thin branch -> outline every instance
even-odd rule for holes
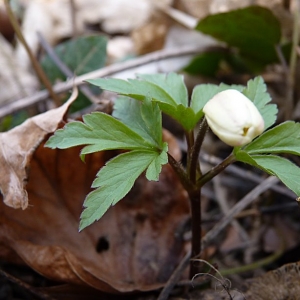
[[[197,169],[198,169],[200,177],[202,175],[201,172],[199,165],[199,155],[200,151],[205,135],[207,131],[208,126],[205,118],[204,118],[201,123],[200,126],[194,145],[192,149],[190,167],[190,178],[192,182],[196,182],[197,178],[196,177]]]
[[[64,64],[51,46],[46,40],[40,32],[37,33],[41,45],[51,59],[60,70],[66,77],[73,78],[75,77],[74,73],[70,70],[66,64]],[[94,103],[98,103],[99,102],[97,98],[97,96],[96,98],[88,87],[83,85],[84,86],[79,87],[80,91],[88,98]]]
[[[56,53],[53,48],[47,41],[41,33],[42,32],[37,32],[37,37],[38,35],[39,42],[42,47],[46,52],[49,56],[50,58],[65,76],[72,78],[74,77],[74,73],[63,63]]]
[[[226,192],[223,186],[222,186],[220,177],[219,176],[215,177],[214,177],[212,181],[215,192],[216,197],[222,213],[226,215],[230,209],[230,208],[229,204],[227,200],[228,200],[227,189]],[[238,221],[239,220],[233,219],[231,223],[232,223],[232,226],[236,228],[236,229],[243,241],[250,241],[250,237],[249,236],[245,230]]]
[[[159,300],[166,300],[170,297],[169,296],[177,282],[180,280],[181,275],[185,269],[186,269],[189,264],[189,262],[191,254],[192,253],[188,252],[177,267],[162,290],[160,293],[158,298],[156,299]]]
[[[224,270],[221,270],[222,275],[227,276],[229,275],[242,273],[256,270],[259,268],[269,265],[279,259],[283,254],[285,249],[283,248],[279,248],[278,250],[270,255],[251,264],[244,265],[237,267]]]
[[[19,40],[25,48],[34,69],[39,79],[44,85],[48,91],[51,97],[57,106],[58,106],[62,105],[58,97],[53,90],[52,85],[44,72],[36,58],[32,52],[23,35],[21,29],[17,20],[11,8],[8,0],[4,0],[4,3],[11,23]]]
[[[0,276],[15,284],[27,292],[41,300],[54,300],[52,297],[46,294],[34,287],[33,287],[30,285],[11,275],[0,269]]]
[[[188,179],[186,171],[185,171],[180,163],[176,161],[174,157],[168,152],[167,154],[168,156],[168,162],[171,166],[180,180],[181,183],[187,191],[188,192],[190,192],[194,190],[195,189],[191,184],[191,183]]]
[[[279,182],[278,177],[270,176],[262,182],[239,201],[235,206],[231,208],[223,219],[219,222],[203,237],[202,241],[203,245],[202,244],[203,249],[207,247],[209,243],[211,243],[216,237],[231,221],[234,217],[248,206],[254,201],[256,200],[258,196],[267,190],[272,186]]]
[[[207,182],[217,175],[222,171],[228,166],[235,161],[235,158],[233,154],[231,154],[220,163],[205,174],[197,181],[197,186],[199,186],[201,187]]]
[[[72,25],[73,32],[72,36],[75,37],[79,36],[78,35],[78,29],[76,19],[77,21],[76,14],[76,4],[74,0],[69,0],[70,4],[70,9]]]
[[[288,75],[289,71],[289,68],[286,60],[282,51],[282,49],[280,45],[276,45],[275,48],[278,58],[283,68],[286,75]]]
[[[61,93],[70,90],[74,85],[78,86],[84,83],[85,80],[108,76],[127,70],[128,70],[151,63],[157,61],[165,60],[178,57],[191,56],[198,54],[203,51],[208,49],[205,47],[186,46],[173,49],[167,49],[158,51],[139,57],[135,59],[111,65],[85,74],[69,80],[65,82],[59,83],[53,86],[54,93]],[[49,95],[48,91],[44,90],[38,92],[32,96],[23,98],[7,105],[0,107],[0,118],[22,109],[26,108],[35,104],[39,102],[47,99]]]
[[[300,15],[299,8],[300,10],[299,4],[299,0],[296,0],[295,3],[296,7],[294,11],[294,20],[292,44],[292,48],[290,60],[289,65],[289,70],[287,78],[287,93],[286,98],[285,111],[284,115],[286,120],[290,119],[292,117],[293,111],[294,90],[295,86],[295,77],[297,61],[297,49],[299,42],[299,18],[300,20],[299,13]]]

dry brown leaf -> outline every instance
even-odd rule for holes
[[[0,172],[0,189],[3,195],[5,204],[14,208],[20,208],[25,209],[28,205],[28,198],[26,190],[24,188],[27,178],[27,171],[28,163],[33,153],[37,147],[43,140],[47,134],[54,132],[63,118],[70,105],[76,98],[78,93],[76,88],[68,101],[60,107],[34,117],[27,120],[22,124],[7,132],[0,133],[0,163],[1,167]]]
[[[135,48],[136,52],[141,55],[162,49],[164,45],[166,35],[167,35],[170,24],[170,20],[166,16],[161,14],[162,13],[157,13],[155,17],[153,17],[151,21],[137,28],[133,31],[131,35]]]
[[[300,242],[298,238],[299,232],[291,223],[288,216],[287,219],[281,215],[276,215],[272,216],[272,220],[271,224],[265,224],[261,229],[263,233],[262,238],[261,236],[262,246],[264,251],[269,253],[278,251],[278,249],[282,248],[284,243],[285,252],[292,249],[299,245]]]
[[[267,273],[262,276],[255,278],[250,281],[250,286],[248,290],[245,294],[245,298],[248,300],[270,300],[268,299],[277,300],[298,300],[300,293],[300,262],[297,262],[284,265],[278,269],[271,271]]]
[[[39,273],[51,279],[76,284],[87,285],[106,292],[126,292],[138,290],[144,291],[158,288],[166,281],[184,254],[187,244],[183,239],[189,217],[189,207],[186,194],[169,165],[163,167],[159,182],[149,182],[143,175],[138,179],[132,190],[126,197],[113,207],[97,222],[78,233],[79,219],[84,199],[98,170],[108,160],[119,152],[109,151],[88,155],[84,164],[79,157],[80,147],[63,150],[53,150],[40,145],[32,156],[27,187],[29,206],[27,210],[15,210],[1,203],[0,212],[0,257],[6,259],[14,257],[14,254]],[[178,158],[179,150],[173,137],[165,132],[164,137],[169,143],[169,149],[173,149],[173,154]]]
[[[178,0],[176,3],[176,8],[196,18],[200,19],[208,15],[209,13],[209,8],[211,1],[212,0]]]

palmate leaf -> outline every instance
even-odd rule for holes
[[[161,112],[157,104],[146,98],[144,102],[137,101],[137,100],[122,96],[121,96],[115,101],[114,107],[113,116],[117,119],[137,133],[146,140],[157,147],[161,147],[162,143],[162,125]]]
[[[238,151],[235,155],[237,160],[251,165],[279,178],[282,182],[298,196],[300,196],[300,187],[299,183],[300,173],[300,168],[287,159],[283,158],[279,156],[271,155],[250,155],[244,151]]]
[[[185,87],[182,76],[174,73],[168,73],[170,74],[139,75],[139,79],[128,79],[127,81],[113,78],[103,79],[102,78],[89,80],[87,81],[90,83],[100,87],[103,89],[115,92],[138,100],[143,101],[149,97],[152,101],[157,102],[161,110],[176,120],[187,130],[191,130],[196,125],[197,121],[194,111],[188,105],[188,99],[186,87]]]
[[[185,107],[189,106],[188,105],[188,92],[183,80],[183,76],[175,73],[170,73],[166,75],[164,74],[141,74],[137,75],[137,77],[142,79],[155,85],[161,88],[165,91],[175,100],[176,104],[181,104]]]
[[[269,128],[271,126],[275,123],[277,116],[278,110],[276,104],[268,104],[271,100],[271,98],[268,92],[267,93],[267,88],[262,77],[258,75],[258,77],[248,81],[247,87],[243,90],[243,94],[251,100],[252,100],[260,112],[264,120],[265,124],[265,129]]]
[[[82,149],[82,154],[86,154],[104,150],[119,149],[124,149],[128,150],[144,148],[152,149],[154,147],[149,142],[144,140],[140,135],[132,130],[121,122],[109,115],[99,112],[96,112],[83,116],[84,123],[78,121],[69,123],[62,129],[57,130],[54,135],[50,137],[45,146],[47,147],[64,149],[75,146],[82,145],[88,145]]]
[[[288,153],[298,155],[300,155],[300,123],[296,123],[292,121],[287,121],[267,131],[245,147],[243,150],[252,155],[260,153]]]
[[[119,103],[119,117],[124,123],[109,115],[98,112],[83,116],[83,122],[73,122],[69,123],[62,129],[56,131],[46,144],[47,147],[64,149],[69,147],[81,145],[87,145],[82,151],[82,155],[98,151],[114,149],[118,149],[133,150],[130,152],[124,153],[119,155],[110,161],[98,172],[97,177],[94,181],[92,187],[97,189],[90,193],[87,197],[84,203],[85,209],[81,215],[80,230],[86,227],[95,221],[100,219],[110,206],[115,204],[120,200],[129,192],[138,176],[145,171],[147,180],[158,180],[162,165],[167,163],[168,159],[167,154],[167,144],[162,141],[161,112],[157,104],[147,99],[142,103],[132,99]],[[131,104],[125,112],[124,103]]]
[[[199,119],[203,116],[203,114],[202,110],[204,106],[212,97],[218,93],[218,90],[219,86],[214,84],[200,84],[193,89],[191,100],[191,107],[194,111]]]
[[[163,152],[147,151],[143,151],[135,150],[119,155],[111,160],[98,172],[97,177],[93,183],[92,187],[97,189],[91,192],[87,197],[84,203],[85,208],[81,215],[80,230],[81,230],[100,219],[110,206],[114,205],[126,195],[131,189],[136,179],[147,169],[146,176],[148,180],[158,180],[158,178],[162,165],[167,163],[167,148],[165,144]]]

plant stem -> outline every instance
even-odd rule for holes
[[[47,77],[36,58],[32,52],[23,35],[18,22],[11,8],[8,0],[4,0],[4,3],[11,23],[19,40],[25,48],[28,55],[35,71],[37,75],[40,80],[45,86],[57,107],[61,105],[61,103],[58,97],[54,92],[51,84]]]
[[[196,190],[189,193],[190,202],[191,206],[191,214],[192,240],[192,244],[191,257],[194,258],[200,255],[201,251],[201,237],[202,231],[201,224],[202,226],[201,215],[201,189],[196,189]],[[190,263],[190,279],[194,277],[198,272],[199,274],[199,264],[196,260],[191,260]]]
[[[217,175],[222,171],[228,166],[235,161],[235,158],[232,152],[231,154],[220,163],[205,174],[196,182],[196,186],[201,188],[204,184],[211,180],[211,179]]]
[[[181,184],[182,184],[186,191],[190,191],[195,189],[195,187],[193,186],[188,178],[186,171],[183,168],[180,163],[176,161],[172,155],[169,152],[167,153],[168,157],[168,161],[171,166],[177,175],[180,180]]]
[[[197,178],[197,176],[201,176],[200,164],[198,159],[201,146],[203,142],[207,127],[205,119],[202,120],[197,136],[195,141],[193,130],[187,134],[188,147],[187,168],[187,175],[191,183],[195,188],[188,190],[189,197],[190,201],[191,211],[191,228],[192,234],[191,257],[194,258],[200,255],[201,251],[202,222],[201,209],[201,187],[195,187]],[[192,279],[196,274],[200,272],[200,266],[198,262],[194,260],[190,260],[190,279]]]
[[[186,137],[188,149],[187,158],[187,171],[185,171],[179,163],[168,153],[168,161],[178,176],[181,182],[188,193],[191,207],[191,228],[192,234],[191,257],[195,258],[199,256],[201,252],[201,237],[202,233],[201,222],[201,189],[204,184],[226,168],[230,164],[235,161],[235,156],[231,154],[219,164],[203,175],[201,173],[198,157],[204,138],[208,126],[205,119],[202,120],[199,131],[195,140],[193,131],[186,132]],[[199,263],[194,260],[190,260],[190,278],[193,278],[196,274],[200,272],[199,267]],[[196,177],[200,177],[198,181]]]
[[[201,189],[195,186],[196,180],[196,175],[194,176],[194,180],[192,181],[188,172],[196,172],[199,167],[199,163],[198,158],[195,162],[194,168],[187,168],[187,172],[183,169],[181,165],[168,153],[168,160],[173,169],[176,173],[180,180],[182,184],[188,193],[189,197],[191,210],[192,244],[192,257],[196,257],[200,254],[201,250]],[[195,150],[194,145],[194,139],[192,131],[186,134],[186,138],[187,136],[188,149],[190,149],[188,152],[188,166],[191,166],[191,162],[192,154],[193,150]],[[190,264],[190,278],[193,278],[199,271],[199,263],[191,259]],[[200,151],[200,146],[196,146]]]
[[[191,156],[192,150],[194,146],[194,134],[193,130],[192,130],[185,132],[185,133],[187,145],[187,164],[186,168],[188,176],[190,176],[191,160]]]
[[[192,149],[190,165],[190,174],[189,172],[190,180],[194,183],[196,183],[197,174],[197,170],[199,172],[199,176],[202,176],[201,171],[198,160],[200,151],[208,126],[205,118],[203,118],[202,122],[201,122],[199,130],[194,144]]]

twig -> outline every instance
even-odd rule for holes
[[[192,282],[196,277],[201,276],[209,276],[216,280],[221,287],[222,285],[222,287],[229,297],[230,300],[233,300],[233,298],[230,293],[231,287],[231,281],[228,279],[223,277],[219,270],[218,270],[212,265],[208,262],[204,260],[200,259],[197,259],[197,261],[201,261],[203,263],[207,264],[220,278],[212,274],[208,273],[199,273],[195,275],[192,279]],[[217,288],[217,285],[216,286]]]
[[[229,156],[228,156],[221,162],[217,165],[213,167],[210,171],[206,172],[203,176],[198,179],[196,184],[201,187],[217,175],[222,171],[226,169],[231,163],[235,162],[235,157],[232,152]]]
[[[254,201],[256,200],[259,195],[269,189],[273,185],[279,181],[276,177],[270,176],[262,182],[245,196],[233,207],[229,210],[228,214],[209,231],[202,239],[202,250],[204,250],[216,237],[231,221],[235,216],[243,210]],[[158,300],[164,300],[168,299],[170,293],[180,277],[180,276],[183,271],[188,265],[191,256],[191,252],[189,251],[180,263],[180,264],[175,270],[168,281],[163,289],[160,294]]]
[[[64,64],[55,52],[51,46],[46,40],[40,32],[37,32],[38,37],[41,45],[51,59],[60,70],[66,77],[73,78],[75,77],[74,73],[70,70],[66,64]],[[79,88],[82,93],[94,103],[98,103],[99,102],[97,98],[93,94],[87,86],[81,86]]]
[[[218,203],[224,215],[226,215],[230,209],[229,206],[227,199],[227,194],[224,188],[221,184],[220,175],[218,176],[213,178],[212,183],[213,181],[213,185]],[[232,219],[231,223],[234,228],[239,232],[239,234],[243,241],[249,241],[250,239],[249,235],[247,233],[244,229],[236,219]]]
[[[195,55],[204,50],[208,48],[205,47],[186,46],[181,48],[162,50],[158,51],[139,57],[135,59],[123,62],[108,66],[103,68],[77,77],[73,80],[69,80],[65,82],[59,83],[53,86],[54,93],[60,93],[70,90],[74,85],[78,86],[84,83],[85,80],[90,79],[108,76],[127,70],[151,63],[156,61],[160,61],[165,59],[169,59],[177,57],[190,56]],[[28,97],[24,98],[4,106],[0,107],[0,118],[22,109],[26,108],[35,104],[39,102],[47,99],[49,95],[48,91],[45,90],[37,92],[35,95]]]
[[[285,249],[284,248],[279,248],[277,251],[270,255],[262,259],[250,264],[244,265],[237,267],[224,270],[220,270],[221,274],[225,276],[252,271],[257,269],[268,265],[272,263],[278,259],[283,255]]]
[[[293,109],[294,90],[295,84],[295,76],[297,61],[297,49],[299,42],[299,8],[300,10],[299,4],[299,0],[296,0],[295,3],[296,7],[294,11],[294,20],[292,44],[292,48],[289,66],[289,72],[287,78],[287,93],[286,98],[285,111],[284,115],[286,120],[290,119],[292,117]]]
[[[176,161],[176,160],[169,152],[167,153],[168,157],[168,162],[171,166],[174,171],[179,178],[181,182],[181,183],[187,191],[195,189],[194,188],[194,187],[188,179],[187,176],[186,171],[185,171],[180,163]]]
[[[169,296],[174,287],[179,280],[181,275],[186,268],[189,264],[190,257],[191,255],[190,250],[185,256],[177,267],[160,293],[158,298],[156,299],[159,300],[164,300],[168,299]]]
[[[289,68],[286,60],[282,51],[282,47],[281,49],[280,45],[276,45],[275,48],[278,58],[281,64],[286,75],[288,76],[289,70]]]
[[[264,258],[253,263],[241,266],[220,271],[222,275],[227,276],[233,274],[241,273],[251,271],[270,264],[278,259],[282,256],[286,249],[286,243],[283,232],[278,228],[276,231],[277,231],[280,237],[280,244],[278,249],[272,254]]]
[[[70,4],[71,19],[72,21],[73,37],[77,37],[78,35],[78,31],[76,19],[76,4],[74,0],[69,0]]]
[[[279,181],[277,177],[271,176],[266,179],[260,184],[252,190],[237,203],[234,207],[229,210],[226,216],[219,222],[203,237],[202,241],[203,245],[203,249],[208,246],[209,243],[214,240],[219,233],[229,224],[234,217],[248,206],[254,201],[256,200],[259,195],[267,190],[273,185],[277,183]]]
[[[46,75],[40,65],[36,58],[32,52],[23,35],[21,29],[17,20],[11,8],[8,0],[4,0],[4,3],[11,23],[19,40],[25,48],[34,69],[37,75],[40,80],[45,86],[54,102],[55,102],[56,106],[60,106],[61,104],[60,100],[59,99],[53,90],[52,86]]]
[[[54,300],[52,297],[46,294],[41,291],[38,291],[38,289],[33,287],[28,284],[9,274],[2,270],[0,270],[0,276],[4,277],[5,278],[11,282],[17,285],[25,290],[32,295],[42,300]]]

